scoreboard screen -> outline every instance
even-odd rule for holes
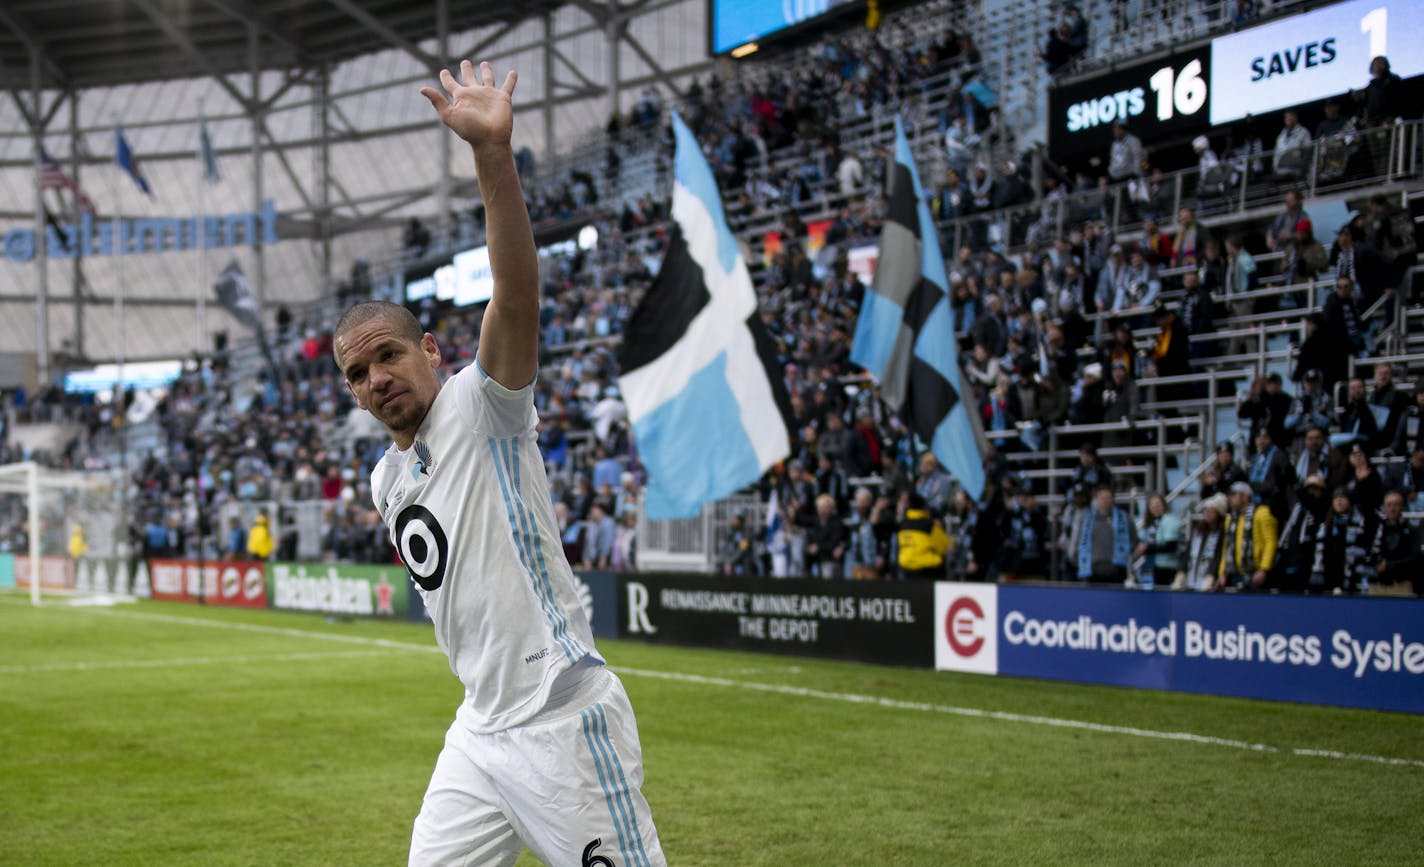
[[[1113,123],[1120,120],[1146,143],[1207,133],[1214,127],[1362,89],[1368,83],[1370,61],[1374,56],[1388,55],[1393,71],[1405,80],[1424,73],[1424,23],[1424,0],[1352,0],[1270,22],[1147,61],[1128,65],[1054,87],[1049,94],[1049,145],[1056,159],[1069,160],[1089,155],[1107,156]]]
[[[863,0],[709,0],[709,50],[713,56],[728,53],[744,45],[773,36],[815,20],[829,14],[843,11],[849,7],[863,5]]]

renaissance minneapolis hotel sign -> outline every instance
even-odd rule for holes
[[[241,245],[272,244],[278,240],[276,225],[278,214],[274,202],[265,199],[259,211],[182,218],[174,217],[106,219],[85,213],[77,223],[64,224],[50,223],[41,234],[30,228],[13,228],[0,239],[0,251],[7,260],[18,263],[30,263],[37,255],[42,241],[46,256],[53,259],[121,255],[234,247]]]

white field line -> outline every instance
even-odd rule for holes
[[[75,671],[79,672],[118,669],[166,668],[188,666],[241,664],[271,662],[286,662],[381,656],[393,652],[388,649],[361,650],[259,655],[236,655],[216,657],[196,657],[138,660],[114,660],[26,665],[0,665],[0,674],[22,674],[46,672]]]
[[[1279,753],[1310,758],[1424,768],[1424,760],[1343,752],[1313,748],[1288,748],[1182,732],[1171,732],[1059,718],[900,700],[887,697],[825,691],[782,684],[772,684],[675,672],[630,668],[616,668],[617,674],[727,688],[739,688],[767,693],[923,712],[1160,740],[1192,743],[1262,753]],[[182,624],[351,643],[394,649],[443,653],[437,646],[392,641],[361,636],[352,636],[126,610],[98,609],[67,609],[88,611],[105,616],[117,616]]]

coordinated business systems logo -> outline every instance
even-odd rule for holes
[[[993,585],[941,582],[935,586],[936,669],[988,674],[998,674],[998,587]]]

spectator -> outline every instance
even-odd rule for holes
[[[247,536],[247,553],[254,559],[260,561],[266,561],[271,555],[275,547],[274,541],[270,532],[268,516],[265,511],[258,514]]]
[[[1365,447],[1360,443],[1355,443],[1349,454],[1350,471],[1346,473],[1344,487],[1350,494],[1352,502],[1361,510],[1373,515],[1381,508],[1383,497],[1383,484],[1380,476],[1371,463]]]
[[[1322,313],[1311,313],[1305,319],[1305,338],[1297,355],[1297,365],[1291,377],[1299,382],[1311,369],[1321,372],[1321,384],[1324,391],[1330,393],[1335,384],[1346,379],[1349,363],[1349,344],[1330,327]]]
[[[1186,376],[1190,374],[1188,337],[1190,333],[1188,329],[1179,325],[1177,313],[1159,302],[1154,311],[1154,317],[1159,331],[1153,345],[1150,370],[1155,376],[1164,377]],[[1163,397],[1169,399],[1181,399],[1184,392],[1179,386],[1169,390]],[[1209,295],[1206,301],[1199,300],[1194,303],[1209,306]],[[1188,273],[1187,278],[1195,278],[1194,274]]]
[[[611,566],[617,535],[617,524],[613,516],[609,514],[602,502],[595,500],[590,506],[588,518],[584,525],[583,554],[583,569],[608,570]]]
[[[827,580],[837,579],[841,577],[846,541],[846,525],[837,513],[837,502],[831,494],[822,493],[815,499],[816,519],[807,534],[807,560],[813,566],[814,576]]]
[[[1129,131],[1120,119],[1112,127],[1113,142],[1110,147],[1108,162],[1108,175],[1113,182],[1120,182],[1142,177],[1144,164],[1146,160],[1146,152],[1140,139]]]
[[[949,474],[943,470],[934,454],[930,452],[926,452],[919,457],[919,473],[914,490],[924,503],[920,508],[927,509],[931,515],[938,517],[947,511],[954,483]]]
[[[1312,474],[1305,478],[1298,498],[1282,530],[1277,560],[1277,577],[1274,582],[1278,589],[1291,593],[1303,593],[1308,589],[1314,567],[1319,532],[1330,507],[1326,493],[1326,481],[1319,474]]]
[[[1391,452],[1396,455],[1407,455],[1420,448],[1424,448],[1424,377],[1416,380],[1412,399],[1401,413],[1393,433],[1393,440],[1390,446]]]
[[[1012,498],[999,519],[999,534],[1003,544],[998,571],[1000,579],[1011,581],[1023,579],[1042,580],[1047,572],[1047,544],[1049,537],[1047,518],[1038,506],[1031,487],[1026,485],[1014,494],[1006,494],[1006,499]]]
[[[1103,435],[1104,445],[1115,448],[1130,446],[1133,441],[1133,427],[1140,413],[1137,383],[1129,375],[1126,361],[1113,361],[1111,377],[1103,392],[1104,410],[1103,419],[1104,423],[1117,424],[1118,428]]]
[[[1286,109],[1283,119],[1284,125],[1276,140],[1273,158],[1273,170],[1277,178],[1296,179],[1304,177],[1309,169],[1311,137],[1310,132],[1300,123],[1297,112],[1292,109]]]
[[[1346,460],[1339,450],[1328,448],[1328,435],[1323,425],[1312,425],[1306,429],[1303,439],[1303,444],[1295,465],[1295,474],[1297,478],[1304,479],[1314,475],[1321,476],[1328,487],[1344,484],[1349,471]]]
[[[1128,292],[1129,269],[1125,252],[1120,244],[1112,244],[1109,253],[1109,260],[1099,272],[1095,293],[1096,309],[1102,313],[1112,309],[1117,297]]]
[[[1357,507],[1348,489],[1341,487],[1334,491],[1328,516],[1320,528],[1317,539],[1316,556],[1311,582],[1312,587],[1336,595],[1365,592],[1378,561],[1370,559],[1378,529],[1378,521],[1372,512]]]
[[[1191,335],[1205,335],[1213,332],[1216,315],[1216,305],[1212,288],[1198,272],[1189,272],[1183,276],[1184,297],[1179,315],[1174,317],[1173,338],[1178,345],[1173,346],[1169,343],[1167,352],[1185,351],[1189,356],[1196,353],[1189,340]],[[1162,321],[1159,315],[1159,328]],[[1216,291],[1220,291],[1219,283]]]
[[[1064,70],[1072,61],[1076,53],[1071,38],[1071,25],[1066,22],[1061,22],[1049,32],[1047,42],[1044,47],[1036,50],[1036,54],[1044,63],[1046,70],[1051,77]]]
[[[1322,372],[1318,369],[1311,369],[1305,373],[1299,393],[1293,400],[1285,424],[1293,439],[1297,441],[1313,428],[1327,429],[1333,419],[1333,400],[1329,392],[1325,390]],[[1298,473],[1302,479],[1304,475]]]
[[[229,520],[228,531],[222,553],[225,560],[232,561],[243,560],[247,553],[247,533],[239,519],[234,517]]]
[[[1349,379],[1346,401],[1342,409],[1339,433],[1331,437],[1332,443],[1348,452],[1357,444],[1368,444],[1377,441],[1378,431],[1374,415],[1367,401],[1364,382],[1359,376]]]
[[[1255,436],[1256,453],[1248,470],[1248,481],[1254,492],[1254,502],[1267,505],[1279,523],[1287,514],[1287,504],[1296,481],[1285,447],[1278,446],[1272,439],[1268,431],[1262,427]]]
[[[1412,406],[1416,401],[1395,387],[1393,380],[1393,366],[1385,361],[1375,365],[1373,374],[1374,387],[1368,399],[1369,406],[1376,420],[1378,431],[1370,446],[1372,451],[1390,451],[1395,443],[1399,426]]]
[[[1382,519],[1369,558],[1375,562],[1376,575],[1369,587],[1370,596],[1414,596],[1424,584],[1424,569],[1421,565],[1420,549],[1423,542],[1417,522],[1404,519],[1405,495],[1398,491],[1392,491],[1384,498]]]
[[[1092,507],[1084,511],[1082,523],[1071,543],[1076,565],[1076,579],[1090,583],[1122,585],[1127,580],[1133,556],[1139,552],[1140,545],[1135,526],[1124,510],[1115,506],[1113,488],[1103,483],[1096,488]]]
[[[1118,285],[1119,292],[1113,301],[1111,312],[1133,311],[1153,307],[1161,290],[1161,285],[1153,269],[1146,260],[1145,254],[1138,248],[1131,253],[1129,268],[1125,276],[1125,282]]]
[[[1199,202],[1204,200],[1209,196],[1220,196],[1225,192],[1226,174],[1225,168],[1211,147],[1209,139],[1205,136],[1197,136],[1192,142],[1192,147],[1198,158],[1198,181],[1197,198]]]
[[[1138,527],[1138,534],[1144,549],[1144,560],[1137,582],[1139,586],[1149,589],[1159,586],[1166,587],[1171,586],[1180,567],[1179,551],[1181,538],[1181,523],[1179,518],[1171,512],[1164,496],[1158,492],[1148,496],[1146,511]]]
[[[893,525],[887,527],[886,519],[893,516],[893,511],[885,497],[877,500],[869,488],[861,487],[855,492],[851,514],[846,523],[846,543],[845,575],[852,580],[879,580],[884,568],[884,552],[888,537],[887,530],[893,529]]]
[[[1243,396],[1238,415],[1242,418],[1251,420],[1251,433],[1253,442],[1263,430],[1269,435],[1271,442],[1283,449],[1289,449],[1292,439],[1286,428],[1292,402],[1290,396],[1283,391],[1282,377],[1276,372],[1264,377],[1258,377],[1253,381],[1249,391]]]
[[[1143,253],[1149,265],[1155,266],[1170,265],[1174,256],[1173,237],[1161,231],[1158,221],[1153,216],[1149,216],[1144,219],[1143,226],[1143,237],[1138,247]]]
[[[745,513],[738,511],[731,516],[726,540],[722,547],[721,570],[726,576],[750,576],[759,574],[755,541],[753,534],[746,525]]]
[[[1369,70],[1370,80],[1363,91],[1353,93],[1354,101],[1363,103],[1365,124],[1369,126],[1380,126],[1403,116],[1405,99],[1403,82],[1399,76],[1393,73],[1388,59],[1383,56],[1376,56],[1371,61]]]
[[[1173,589],[1187,589],[1205,591],[1216,589],[1220,583],[1219,573],[1223,544],[1223,520],[1228,510],[1227,497],[1223,494],[1216,494],[1201,501],[1197,506],[1183,550],[1183,570],[1173,581]]]
[[[1113,482],[1112,471],[1099,459],[1097,445],[1090,440],[1082,443],[1079,448],[1079,463],[1074,469],[1065,488],[1065,493],[1071,495],[1075,491],[1093,492],[1103,487],[1111,487]]]
[[[962,488],[955,491],[952,510],[946,517],[946,531],[948,538],[949,575],[952,580],[969,581],[983,580],[976,556],[976,546],[978,515],[978,507]]]
[[[818,500],[822,496],[830,496],[835,506],[835,513],[844,514],[850,504],[851,492],[846,475],[832,458],[830,453],[823,451],[817,459],[817,472],[813,482]]]
[[[1179,227],[1172,244],[1171,263],[1173,267],[1193,267],[1197,266],[1210,235],[1197,221],[1195,210],[1190,207],[1184,207],[1179,210],[1178,221]]]
[[[848,198],[852,197],[861,187],[864,181],[864,171],[860,161],[853,152],[847,152],[842,158],[836,170],[837,179],[841,196]]]
[[[1373,305],[1392,282],[1392,267],[1380,253],[1367,243],[1356,237],[1357,230],[1348,222],[1339,229],[1330,258],[1335,279],[1347,278],[1353,281],[1360,291],[1361,301],[1366,307]]]
[[[1405,495],[1410,511],[1424,511],[1424,443],[1414,448],[1407,465],[1402,467],[1394,483],[1394,487]]]
[[[1309,220],[1309,215],[1305,212],[1300,192],[1296,190],[1288,190],[1284,197],[1284,210],[1273,222],[1267,238],[1268,248],[1272,250],[1284,249],[1294,241],[1297,226],[1301,220]]]
[[[610,566],[614,572],[637,572],[637,525],[638,515],[635,507],[619,512]]]
[[[1257,285],[1257,266],[1255,260],[1245,248],[1240,235],[1232,235],[1226,239],[1227,261],[1224,271],[1225,280],[1224,291],[1231,314],[1236,317],[1245,317],[1255,312],[1255,299],[1240,297],[1255,290]],[[1228,349],[1228,354],[1239,354],[1249,347],[1243,338],[1234,339]]]
[[[1239,482],[1232,485],[1228,496],[1229,508],[1224,530],[1225,547],[1220,570],[1220,586],[1243,590],[1267,590],[1267,579],[1275,563],[1278,544],[1278,523],[1267,506],[1253,504],[1254,491],[1248,483]]]
[[[923,497],[918,494],[909,494],[903,499],[904,507],[897,529],[898,563],[905,580],[942,580],[945,576],[944,558],[948,550],[948,538],[940,522],[932,516]]]

